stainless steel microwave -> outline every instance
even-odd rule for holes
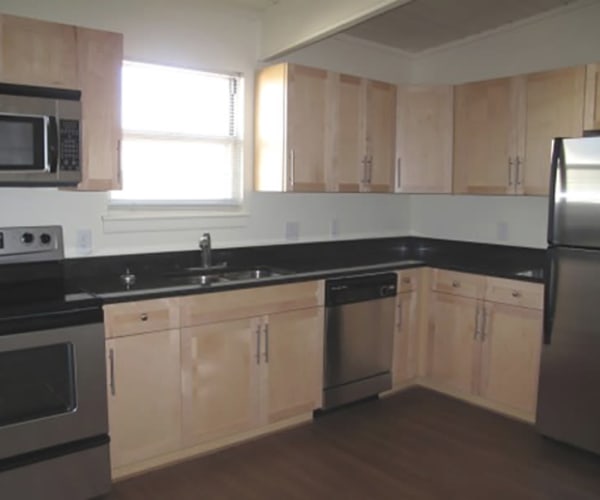
[[[0,83],[0,186],[73,186],[81,181],[81,91],[7,84]]]

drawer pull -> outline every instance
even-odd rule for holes
[[[402,283],[406,284],[410,284],[411,282],[411,278],[407,277],[406,277],[402,279]]]
[[[452,287],[455,288],[459,288],[460,286],[460,282],[457,280],[453,280],[452,283]]]
[[[513,290],[512,292],[512,296],[516,298],[518,298],[522,296],[522,294],[521,292],[517,290]]]
[[[148,314],[146,313],[142,313],[140,316],[140,320],[143,321],[147,321],[148,319]]]

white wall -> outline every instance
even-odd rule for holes
[[[457,43],[440,50],[435,50],[418,58],[413,67],[412,79],[414,83],[455,83],[478,80],[586,63],[600,60],[600,30],[597,25],[600,18],[600,1],[587,1],[566,9],[559,15],[555,14],[540,16],[533,22],[524,22],[507,29],[502,29],[493,34]],[[410,196],[410,224],[412,233],[434,237],[539,247],[546,247],[547,207],[547,198],[525,197],[430,196]],[[504,242],[497,238],[498,225],[506,222],[508,237]]]
[[[215,247],[247,245],[258,243],[279,243],[285,241],[285,222],[299,222],[299,240],[329,240],[331,219],[337,219],[340,238],[370,237],[409,233],[408,197],[365,195],[315,195],[295,194],[287,195],[246,193],[245,217],[205,219],[199,218],[162,220],[143,224],[130,220],[120,225],[120,232],[113,232],[116,222],[103,222],[107,214],[107,193],[83,193],[65,192],[54,189],[18,189],[0,188],[0,226],[51,224],[61,224],[64,228],[67,256],[79,256],[76,244],[77,230],[82,229],[91,230],[94,255],[189,249],[195,248],[202,232],[210,229]],[[216,0],[61,0],[2,0],[0,12],[123,32],[125,36],[125,56],[130,59],[215,70],[242,71],[246,79],[246,165],[252,164],[252,111],[253,77],[258,58],[259,19],[248,10],[225,8]],[[370,57],[364,67],[355,63],[346,71],[351,72],[357,69],[366,76],[381,77]],[[343,71],[334,49],[321,58],[323,65],[329,59]],[[346,56],[347,65],[352,60]],[[247,179],[252,179],[248,170]]]

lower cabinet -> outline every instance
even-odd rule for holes
[[[181,459],[306,418],[321,405],[323,362],[323,339],[324,317],[322,281],[299,283],[182,297],[105,305],[109,431],[111,438],[111,464],[114,478],[120,477]]]
[[[479,392],[482,397],[497,403],[521,410],[533,416],[536,410],[537,390],[542,334],[542,311],[498,303],[484,303],[486,321],[482,331],[481,372],[479,382]]]
[[[310,308],[197,326],[182,329],[183,432],[183,446],[191,446],[309,412],[321,405],[323,357],[323,307]]]
[[[470,289],[467,297],[458,294],[464,293],[459,285],[454,293],[437,292],[435,282],[430,305],[430,318],[426,375],[427,381],[436,388],[458,396],[473,397],[473,401],[533,422],[536,408],[538,377],[542,338],[542,312],[541,307],[542,285],[495,278],[487,278],[482,281],[482,289],[478,291]],[[460,280],[454,279],[455,283],[460,284]]]
[[[398,293],[396,303],[396,319],[394,335],[394,344],[392,375],[393,388],[398,388],[406,385],[415,379],[418,373],[418,352],[419,348],[418,337],[418,289],[419,283],[418,270],[398,271]]]
[[[475,384],[476,370],[479,362],[479,355],[480,345],[475,337],[476,327],[476,317],[479,311],[478,303],[475,299],[438,293],[433,293],[430,308],[432,320],[430,326],[427,377],[434,383],[446,388],[464,393],[474,392]]]
[[[113,469],[121,467],[179,449],[181,442],[181,398],[180,337],[179,330],[167,330],[110,339],[106,341],[108,379],[108,397],[111,463]]]

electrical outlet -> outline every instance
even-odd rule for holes
[[[508,225],[509,224],[505,221],[499,221],[496,226],[497,238],[498,241],[507,241],[509,236]]]
[[[337,218],[333,218],[330,223],[330,237],[332,238],[336,238],[339,234],[339,221]]]
[[[285,225],[285,239],[288,241],[297,241],[299,238],[299,221],[288,221]]]
[[[92,252],[92,233],[91,229],[78,229],[76,232],[76,246],[77,250],[80,255],[90,255]]]

